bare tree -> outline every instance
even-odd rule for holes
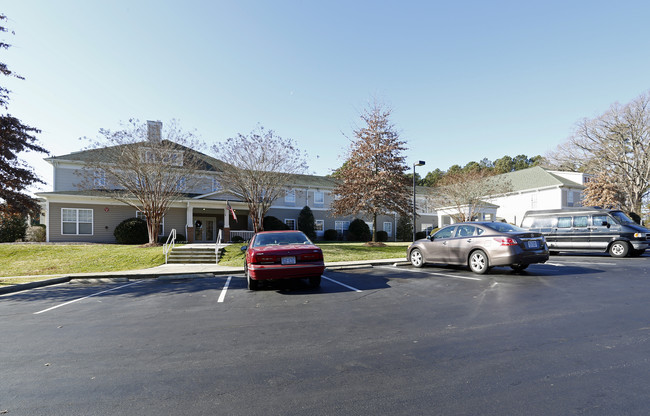
[[[360,115],[365,125],[353,131],[355,139],[350,146],[347,160],[340,169],[337,177],[337,185],[333,192],[336,198],[332,204],[333,215],[355,215],[361,213],[371,216],[373,220],[373,242],[376,242],[377,216],[396,212],[406,216],[410,207],[409,182],[404,174],[408,169],[402,152],[406,150],[405,141],[401,140],[389,118],[392,111],[376,101]]]
[[[256,232],[263,230],[263,219],[273,203],[278,198],[285,192],[294,175],[307,173],[306,153],[297,147],[293,140],[283,138],[275,134],[273,130],[268,130],[259,125],[247,135],[239,134],[234,138],[229,138],[225,142],[212,146],[212,150],[224,164],[221,173],[221,182],[225,189],[247,203],[250,217]]]
[[[594,173],[606,173],[612,177],[617,178],[616,182],[620,184],[621,192],[625,198],[625,208],[640,214],[643,200],[650,190],[650,92],[645,92],[624,106],[616,102],[602,115],[593,119],[584,119],[578,122],[573,136],[547,157],[556,167],[570,167],[574,169]]]
[[[92,189],[99,191],[142,212],[147,221],[149,240],[149,245],[157,245],[158,231],[164,215],[172,203],[186,196],[201,177],[197,174],[199,170],[206,170],[206,163],[201,154],[193,149],[200,148],[201,144],[192,132],[182,131],[174,120],[163,131],[161,122],[150,122],[146,125],[137,120],[131,119],[118,130],[100,129],[98,139],[85,139],[92,142],[84,154],[84,165],[80,187],[87,190]]]
[[[455,211],[451,216],[455,222],[472,221],[488,205],[491,198],[509,192],[512,188],[511,183],[503,176],[494,174],[486,170],[472,170],[467,172],[449,173],[440,181],[437,187],[431,189],[428,198],[434,206],[443,207],[450,207]]]

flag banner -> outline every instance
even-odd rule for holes
[[[227,207],[231,214],[234,221],[237,222],[237,217],[234,210],[231,206],[227,200]]]

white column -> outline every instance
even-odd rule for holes
[[[230,213],[226,205],[223,209],[224,211],[223,218],[224,224],[224,228],[230,228],[229,221]]]

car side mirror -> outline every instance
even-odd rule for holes
[[[242,253],[243,252],[247,251],[247,246],[242,246],[241,249]]]
[[[427,236],[426,238],[431,241],[433,241],[433,236],[431,235],[427,235]]]

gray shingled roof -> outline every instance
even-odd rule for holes
[[[577,183],[554,174],[538,166],[534,167],[507,173],[496,176],[510,181],[513,192],[556,186],[566,186],[584,188],[582,184]]]
[[[101,160],[104,154],[108,155],[113,153],[111,149],[122,146],[141,145],[142,142],[139,143],[129,144],[93,149],[84,150],[64,155],[51,157],[44,160],[49,161],[70,161],[89,162],[95,160]],[[204,163],[200,170],[211,171],[221,171],[225,162],[222,161],[182,145],[176,143],[170,142],[184,152],[191,152]]]

